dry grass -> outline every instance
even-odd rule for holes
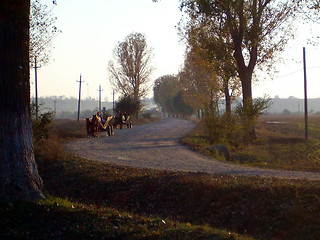
[[[256,128],[258,138],[256,142],[250,146],[230,147],[231,153],[231,157],[230,162],[238,164],[253,166],[290,170],[311,171],[320,172],[320,116],[310,116],[309,123],[309,135],[310,137],[308,141],[304,140],[304,120],[303,116],[289,116],[276,115],[274,116],[264,116],[260,118]],[[204,126],[199,126],[194,132],[183,139],[184,143],[201,152],[209,156],[216,158],[217,156],[209,152],[207,147],[212,144]]]
[[[59,120],[54,120],[50,128],[50,134],[51,136],[55,136],[60,139],[63,140],[69,140],[73,138],[83,138],[87,137],[86,126],[86,121],[84,120],[80,120],[79,122],[75,120],[71,120],[67,119],[68,120],[62,119],[57,119]]]
[[[194,173],[172,172],[117,166],[84,160],[71,154],[66,153],[58,147],[60,140],[56,138],[40,141],[38,148],[41,154],[36,155],[40,173],[43,178],[47,200],[30,203],[20,203],[12,205],[0,205],[0,239],[144,239],[210,239],[219,240],[286,239],[299,240],[320,239],[320,223],[318,215],[320,208],[320,186],[318,181],[285,180],[250,177],[240,177]],[[65,122],[66,127],[61,121],[55,129],[69,129],[69,122]],[[275,140],[274,145],[280,144]]]

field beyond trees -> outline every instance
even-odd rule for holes
[[[231,153],[231,159],[227,162],[238,164],[268,168],[303,171],[309,171],[320,172],[320,116],[316,115],[309,116],[309,140],[305,141],[305,132],[304,117],[295,115],[288,116],[280,115],[266,115],[260,117],[256,127],[257,136],[257,140],[248,146],[240,146],[237,148],[233,146],[228,147]],[[190,147],[207,155],[225,161],[223,157],[215,155],[208,150],[208,146],[214,144],[206,132],[204,126],[200,125],[197,129],[182,140],[183,143],[189,145]]]
[[[320,208],[320,186],[318,181],[291,180],[251,177],[241,177],[195,173],[172,172],[123,167],[89,161],[65,152],[60,144],[61,140],[82,137],[84,126],[73,121],[58,121],[52,126],[48,139],[41,140],[36,147],[36,155],[40,174],[44,181],[46,200],[29,203],[19,203],[11,205],[0,205],[0,239],[7,239],[204,239],[320,239],[320,222],[318,215]],[[300,118],[292,119],[284,118],[262,117],[257,128],[258,138],[256,145],[264,146],[272,138],[285,139],[278,144],[287,145],[289,139],[300,139],[292,144],[310,144],[302,140],[303,130]],[[318,119],[314,118],[309,123],[315,130],[309,134],[316,137],[311,142],[317,140]]]

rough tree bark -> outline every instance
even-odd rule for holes
[[[44,197],[41,192],[42,186],[42,181],[38,173],[34,157],[32,133],[32,127],[30,115],[30,93],[29,70],[29,14],[30,0],[0,0],[0,92],[0,194],[0,201],[5,202],[28,201]]]

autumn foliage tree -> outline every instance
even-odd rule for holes
[[[216,46],[216,51],[213,49],[206,49],[213,54],[217,53],[216,57],[222,56],[218,48],[222,46],[229,58],[234,60],[238,76],[241,83],[242,90],[243,104],[246,110],[246,105],[252,105],[252,86],[253,74],[257,66],[271,66],[273,57],[284,49],[287,42],[291,37],[289,20],[293,16],[295,8],[294,3],[290,1],[270,0],[241,0],[237,1],[229,0],[184,0],[182,3],[182,8],[189,17],[189,21],[186,27],[186,32],[199,26],[207,25],[210,35],[207,36],[210,41],[214,41],[217,44],[210,44],[210,46]],[[251,136],[255,136],[253,127],[252,132]]]
[[[180,90],[180,86],[179,81],[177,77],[173,75],[165,75],[155,80],[153,91],[154,95],[154,100],[161,108],[162,112],[171,114],[175,111],[174,108],[173,101],[174,97],[178,94]]]
[[[53,9],[48,6],[44,4],[39,0],[31,0],[30,15],[30,38],[29,47],[30,55],[29,53],[30,62],[31,66],[34,66],[35,58],[37,58],[37,62],[38,66],[40,65],[44,65],[48,63],[50,58],[50,53],[52,41],[57,34],[61,32],[57,27],[55,23],[56,23],[57,19],[53,14]],[[52,1],[55,6],[57,1]]]
[[[226,113],[231,114],[231,104],[234,98],[239,96],[241,85],[237,78],[238,76],[236,69],[236,65],[231,53],[232,49],[230,46],[232,44],[230,36],[225,32],[223,37],[220,31],[220,36],[216,38],[215,34],[216,34],[210,26],[211,22],[205,22],[205,21],[198,24],[191,25],[187,35],[187,43],[189,48],[198,55],[198,57],[209,64],[211,69],[209,70],[214,72],[219,83],[219,89],[222,93],[225,99],[225,109]]]
[[[152,49],[147,46],[146,38],[143,34],[139,33],[133,33],[128,35],[123,42],[118,43],[114,50],[114,60],[111,60],[108,67],[110,75],[110,81],[113,86],[120,92],[125,96],[131,95],[135,101],[141,100],[141,97],[145,96],[149,87],[148,83],[150,80],[151,73],[153,72],[152,61]]]
[[[200,53],[201,52],[199,48],[192,48],[187,52],[183,68],[182,69],[179,74],[180,83],[185,91],[185,97],[188,103],[192,106],[197,109],[205,110],[209,108],[215,108],[218,100],[221,97],[219,81],[216,73],[214,70],[212,63],[202,56]]]
[[[154,100],[161,108],[164,113],[175,115],[182,115],[187,116],[193,114],[194,109],[190,103],[185,100],[184,96],[185,91],[181,85],[177,76],[171,75],[166,75],[156,79],[153,90],[154,92]]]

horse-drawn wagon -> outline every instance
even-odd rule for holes
[[[114,127],[118,127],[119,126],[121,130],[123,127],[123,125],[126,125],[128,129],[133,127],[133,123],[129,115],[120,113],[118,116],[114,117],[113,125]]]
[[[97,134],[102,131],[106,131],[109,137],[110,136],[114,135],[114,130],[112,122],[114,118],[113,116],[108,117],[105,119],[103,119],[99,116],[95,114],[92,118],[86,118],[86,125],[87,133],[88,137],[96,137],[100,136]]]
[[[98,115],[94,114],[92,118],[86,118],[86,122],[87,136],[90,137],[97,137],[99,136],[99,132],[106,131],[109,137],[110,136],[114,135],[114,127],[118,127],[119,126],[121,130],[125,124],[128,128],[132,128],[133,124],[133,123],[130,117],[126,114],[120,114],[117,116],[112,116],[108,117],[105,119],[102,118]]]

